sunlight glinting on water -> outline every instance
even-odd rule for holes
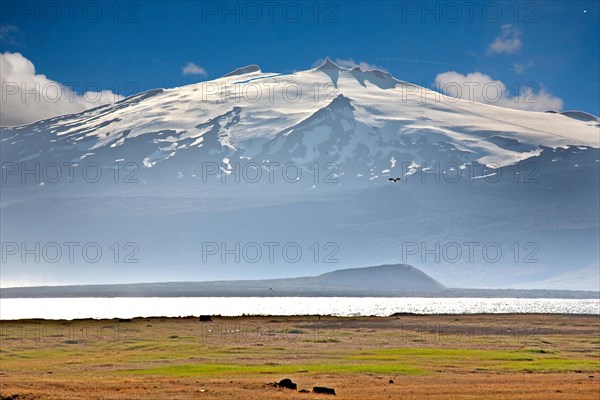
[[[7,320],[32,318],[65,319],[94,318],[98,319],[146,317],[159,316],[174,317],[195,316],[203,314],[228,316],[253,315],[320,315],[343,316],[387,316],[397,313],[436,314],[518,313],[555,313],[600,315],[600,300],[592,299],[536,299],[490,298],[358,298],[340,297],[336,298],[298,297],[198,297],[194,298],[102,298],[0,299],[0,319]]]

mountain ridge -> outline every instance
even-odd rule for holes
[[[388,73],[377,70],[365,71],[340,67],[327,58],[320,67],[287,75],[264,73],[256,64],[240,68],[214,80],[168,89],[155,89],[80,113],[57,117],[14,128],[2,127],[3,141],[11,140],[20,156],[6,158],[12,161],[43,160],[44,156],[16,144],[26,144],[27,131],[51,134],[48,140],[48,156],[60,156],[54,143],[77,144],[78,151],[69,156],[70,161],[94,161],[102,150],[110,145],[113,154],[127,152],[125,159],[151,168],[187,149],[202,150],[207,122],[217,121],[220,125],[217,141],[209,150],[218,152],[229,158],[250,157],[261,152],[248,147],[248,140],[261,141],[260,146],[266,146],[279,132],[293,130],[299,124],[324,109],[335,107],[335,101],[340,96],[350,99],[354,109],[354,129],[345,133],[356,137],[356,144],[369,146],[371,154],[384,148],[364,140],[375,134],[385,141],[389,140],[386,129],[401,137],[427,137],[434,142],[448,141],[453,147],[470,149],[459,162],[494,162],[499,165],[507,165],[537,153],[503,149],[487,142],[485,131],[530,145],[535,149],[540,145],[551,147],[570,145],[597,146],[596,120],[581,117],[582,113],[568,111],[563,114],[535,113],[445,97],[435,91],[396,79]],[[138,137],[149,137],[154,145],[154,152],[141,155],[127,145]],[[338,162],[348,162],[357,148],[354,143],[332,150],[337,153]],[[240,111],[236,119],[227,119],[227,114],[237,107]],[[303,163],[312,162],[311,158],[301,157]],[[241,82],[235,80],[242,74],[246,80]],[[520,136],[511,135],[511,131],[519,132]],[[457,121],[456,112],[462,116]],[[590,132],[582,135],[579,131]]]

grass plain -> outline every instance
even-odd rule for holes
[[[198,318],[138,318],[130,320],[75,320],[71,321],[25,320],[0,322],[0,399],[162,399],[326,399],[334,396],[280,388],[272,383],[290,377],[302,389],[324,386],[334,388],[339,399],[540,399],[596,400],[600,398],[600,316],[517,314],[481,315],[400,315],[389,317],[329,317],[309,316],[277,317],[273,316],[213,317],[213,322],[199,322]]]

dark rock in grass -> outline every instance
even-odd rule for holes
[[[202,322],[211,322],[212,320],[212,316],[210,315],[200,315],[199,317],[199,321]]]
[[[313,388],[313,393],[322,394],[327,394],[336,395],[335,389],[326,387],[318,387],[318,386]]]
[[[306,389],[303,389],[299,390],[299,393],[310,393],[310,390]]]
[[[389,384],[394,384],[394,381],[390,379],[389,382]]]
[[[279,387],[296,390],[297,388],[297,384],[292,381],[291,379],[287,378],[280,380],[278,384]]]

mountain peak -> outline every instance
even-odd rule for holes
[[[224,77],[228,77],[242,75],[257,72],[261,72],[260,68],[257,64],[253,64],[244,67],[238,68],[235,70],[223,76]]]
[[[342,94],[338,94],[331,102],[328,106],[333,106],[335,105],[343,107],[348,107],[352,109],[354,109],[350,99]]]
[[[319,66],[315,69],[318,70],[328,70],[335,69],[339,70],[343,68],[341,67],[335,63],[328,57],[326,57],[325,61]]]

